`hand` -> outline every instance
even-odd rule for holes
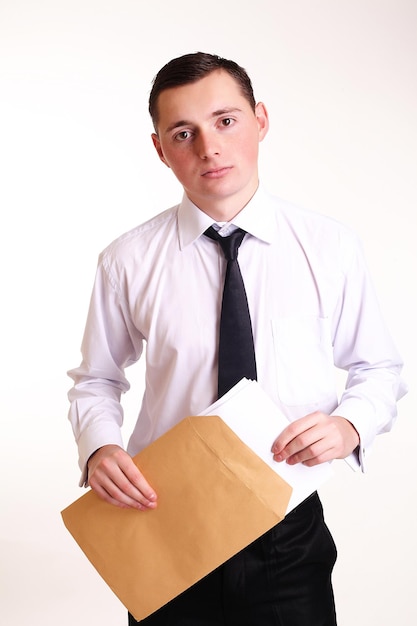
[[[134,508],[140,510],[154,509],[157,505],[157,496],[131,458],[122,448],[116,445],[105,445],[97,450],[90,458],[88,462],[88,483],[97,494],[105,501],[121,508]]]
[[[359,435],[355,428],[347,419],[337,416],[330,416],[321,412],[314,412],[295,421],[285,428],[273,444],[271,448],[274,460],[280,462],[285,461],[291,465],[302,463],[307,466],[314,466],[337,458],[339,459],[347,457],[359,444]]]

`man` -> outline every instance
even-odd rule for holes
[[[359,245],[351,231],[333,220],[293,207],[269,195],[258,182],[258,149],[268,130],[268,116],[264,103],[255,103],[250,79],[238,64],[212,55],[197,53],[171,60],[155,77],[149,103],[155,131],[151,138],[161,161],[173,171],[185,190],[182,202],[116,240],[101,254],[82,347],[83,359],[80,367],[69,372],[75,383],[70,393],[70,417],[79,449],[82,483],[89,484],[101,498],[117,506],[142,510],[156,508],[158,495],[130,458],[187,415],[198,414],[217,398],[219,328],[226,261],[219,244],[205,233],[212,225],[222,237],[241,227],[245,232],[238,258],[247,294],[255,351],[257,381],[288,417],[290,424],[270,445],[275,461],[310,466],[348,456],[363,467],[366,452],[376,435],[390,428],[396,416],[396,402],[406,391],[400,378],[401,360],[384,325]],[[272,530],[180,596],[142,622],[151,625],[240,625],[330,626],[336,623],[330,574],[337,554],[315,493]],[[120,432],[122,421],[121,394],[129,389],[124,369],[139,358],[146,341],[146,386],[138,419],[125,453]],[[332,373],[334,366],[348,371],[346,390],[338,401]]]

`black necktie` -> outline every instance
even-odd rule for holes
[[[242,277],[237,259],[239,247],[246,233],[241,229],[235,230],[231,235],[223,237],[211,226],[204,234],[219,243],[227,261],[227,265],[223,293],[220,327],[218,367],[218,394],[219,398],[244,377],[255,381],[257,377],[255,355],[251,322],[246,293]]]

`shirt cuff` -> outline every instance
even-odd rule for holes
[[[362,470],[363,474],[366,470],[365,461],[365,448],[360,443],[354,451],[344,459],[348,466],[354,471]]]
[[[331,415],[343,417],[353,425],[359,436],[359,444],[351,454],[344,459],[347,464],[355,471],[360,470],[366,472],[366,456],[377,434],[373,422],[368,413],[359,408],[359,403],[352,400],[344,402],[334,410]]]

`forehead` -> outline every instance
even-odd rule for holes
[[[216,70],[198,81],[184,85],[167,89],[160,93],[157,104],[159,121],[158,125],[161,131],[181,120],[195,122],[211,117],[218,111],[232,109],[251,110],[249,103],[243,95],[239,84],[228,72],[221,70]]]

